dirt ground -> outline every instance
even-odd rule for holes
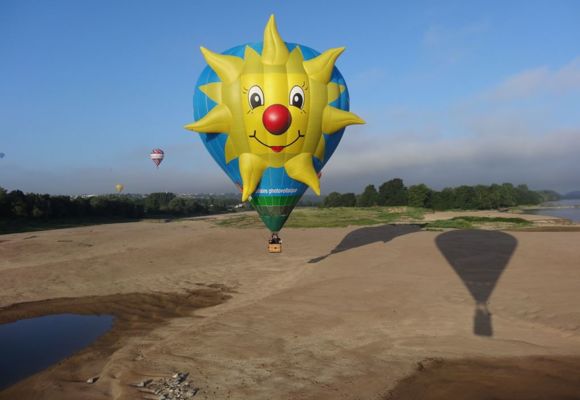
[[[282,232],[284,253],[276,255],[266,253],[267,230],[217,227],[211,220],[193,220],[164,223],[137,222],[0,236],[0,323],[51,313],[74,312],[89,314],[108,313],[116,315],[116,327],[92,346],[54,366],[1,392],[0,399],[136,399],[147,398],[133,383],[169,376],[178,371],[187,371],[199,390],[196,399],[580,399],[580,231],[550,232],[451,231],[443,232],[425,231],[416,226],[383,225],[370,227],[286,229]],[[84,382],[93,375],[101,377],[94,385]]]

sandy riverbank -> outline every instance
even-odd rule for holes
[[[8,235],[0,237],[0,321],[64,310],[92,313],[108,309],[120,318],[117,330],[91,348],[0,393],[0,398],[75,399],[138,399],[144,394],[130,384],[186,370],[200,390],[195,399],[398,399],[424,397],[413,389],[439,384],[443,377],[461,393],[474,382],[489,379],[498,390],[515,386],[533,394],[544,388],[556,398],[580,398],[580,315],[579,232],[422,231],[417,226],[387,226],[284,230],[284,251],[280,256],[265,253],[266,230],[217,227],[209,220],[164,223],[141,222]],[[494,365],[511,380],[485,378]],[[101,378],[92,385],[83,382],[95,374]],[[554,388],[564,385],[567,390],[556,393]]]

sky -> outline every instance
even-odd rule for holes
[[[336,64],[347,81],[351,110],[366,120],[366,125],[347,128],[339,147],[322,172],[322,193],[360,191],[368,184],[378,184],[399,176],[408,185],[424,183],[435,189],[463,184],[524,183],[537,190],[580,191],[580,1],[320,1],[263,1],[37,0],[0,0],[0,153],[0,186],[10,190],[56,194],[111,193],[116,183],[124,183],[126,192],[233,192],[237,190],[208,154],[197,134],[183,129],[183,125],[193,122],[192,96],[197,79],[205,65],[199,46],[220,52],[241,44],[261,41],[267,18],[274,13],[282,39],[321,50],[345,45],[346,49]],[[167,157],[158,170],[148,158],[151,148],[164,148]]]

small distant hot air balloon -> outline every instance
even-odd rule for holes
[[[149,156],[151,160],[155,163],[156,167],[158,168],[164,158],[164,151],[160,149],[153,149]]]
[[[117,192],[117,193],[121,193],[123,191],[124,187],[124,185],[122,184],[117,184],[116,183],[115,188]]]
[[[1,152],[0,153],[0,159],[4,158],[5,157],[5,153]]]

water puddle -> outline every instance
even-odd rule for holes
[[[145,335],[174,318],[192,318],[196,309],[217,305],[230,298],[230,289],[222,285],[197,283],[194,289],[178,293],[130,293],[72,298],[58,298],[14,304],[4,308],[0,307],[0,398],[20,399],[45,398],[43,392],[47,387],[46,382],[50,381],[51,398],[88,398],[86,385],[75,385],[70,382],[85,382],[90,378],[98,376],[110,355],[127,344],[130,339]],[[29,385],[23,379],[29,377],[35,384]],[[50,375],[40,372],[50,366]]]
[[[112,328],[113,324],[113,315],[99,315],[57,314],[21,320],[0,325],[0,390],[5,388],[28,376],[32,375],[83,349]]]

